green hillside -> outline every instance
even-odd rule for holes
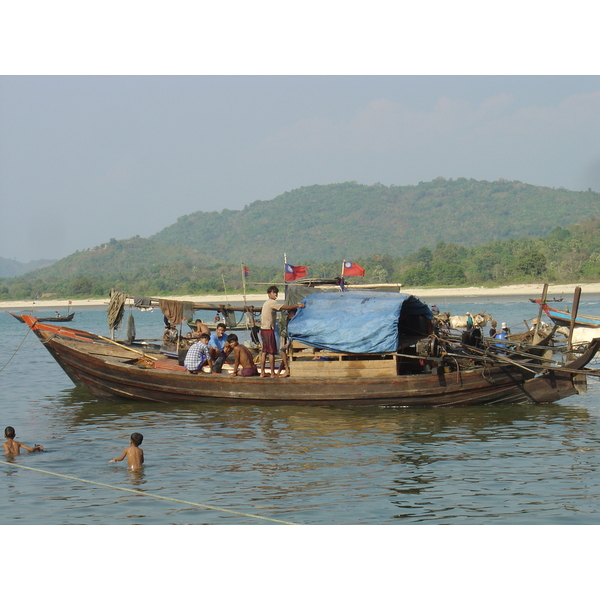
[[[149,268],[155,265],[171,264],[180,261],[188,261],[194,264],[213,263],[212,257],[202,253],[198,250],[188,247],[169,245],[137,236],[126,240],[111,239],[108,243],[88,250],[76,252],[43,269],[43,277],[46,279],[50,277],[75,277],[81,275],[91,275],[105,273],[117,274],[127,272],[133,272],[143,268]]]
[[[15,260],[0,257],[0,277],[15,277],[40,268],[50,265],[55,262],[54,260],[44,259],[22,263]]]
[[[429,285],[496,285],[514,282],[567,281],[600,281],[600,194],[538,187],[515,182],[446,181],[439,178],[432,182],[403,187],[367,186],[350,183],[300,188],[267,202],[257,201],[240,211],[198,212],[184,217],[151,238],[114,239],[98,247],[73,254],[49,266],[14,277],[0,279],[0,300],[42,297],[78,297],[105,296],[112,286],[138,295],[197,294],[241,290],[241,262],[250,268],[248,291],[264,291],[264,282],[281,282],[284,251],[292,264],[307,266],[310,277],[334,277],[340,274],[341,259],[356,261],[367,271],[360,283],[401,282],[407,287]]]
[[[239,263],[239,261],[280,265],[284,251],[292,264],[371,255],[375,253],[386,253],[396,256],[407,255],[422,246],[432,246],[441,241],[469,246],[512,238],[545,236],[557,225],[565,225],[600,213],[600,194],[593,192],[576,192],[505,181],[491,182],[460,178],[454,181],[438,178],[433,181],[412,186],[361,185],[354,182],[304,187],[283,194],[270,201],[256,201],[239,211],[199,212],[184,216],[151,238],[163,244],[189,246],[224,262]]]

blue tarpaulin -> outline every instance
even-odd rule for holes
[[[411,318],[425,317],[432,320],[432,314],[428,306],[415,297],[407,294],[383,292],[350,291],[346,292],[316,293],[307,296],[303,301],[307,307],[298,310],[297,315],[288,323],[288,334],[290,338],[314,347],[344,353],[387,353],[396,351],[399,344],[399,323],[410,323]]]

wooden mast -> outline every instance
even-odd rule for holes
[[[574,327],[578,311],[579,304],[581,292],[581,287],[577,286],[575,289],[573,301],[572,311],[567,345],[567,355],[571,354],[572,350],[572,339]]]

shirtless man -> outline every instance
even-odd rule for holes
[[[131,435],[130,440],[130,445],[125,449],[120,457],[110,460],[109,463],[121,461],[127,456],[128,464],[128,468],[133,469],[140,469],[144,461],[143,449],[139,448],[143,440],[143,435],[136,432]]]
[[[255,376],[259,374],[254,362],[252,354],[246,346],[239,344],[238,338],[236,334],[230,334],[227,339],[230,348],[232,348],[234,353],[234,372],[229,376],[234,377],[238,375],[238,368],[242,366],[241,375],[243,377]]]
[[[201,319],[196,319],[195,322],[196,327],[196,331],[194,332],[192,337],[197,338],[199,338],[202,333],[204,333],[210,336],[210,331],[207,326],[203,323]]]
[[[5,433],[4,435],[7,441],[2,444],[4,450],[4,454],[14,456],[20,454],[20,449],[22,448],[30,452],[43,451],[43,447],[38,445],[37,445],[32,448],[27,446],[21,442],[14,440],[16,434],[14,428],[10,426],[5,428]]]

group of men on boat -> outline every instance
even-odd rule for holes
[[[290,373],[288,359],[285,348],[279,348],[277,342],[275,333],[277,312],[288,311],[288,318],[292,318],[298,308],[303,308],[304,304],[300,302],[294,305],[286,305],[278,301],[279,288],[273,285],[266,290],[268,298],[264,303],[261,310],[260,327],[261,348],[260,361],[260,372],[255,364],[253,355],[247,347],[240,343],[236,333],[226,335],[226,326],[225,322],[219,322],[214,333],[210,334],[207,328],[200,319],[196,319],[196,330],[189,337],[199,339],[184,351],[183,364],[189,372],[195,374],[202,373],[205,367],[209,373],[221,373],[224,364],[233,352],[233,366],[232,377],[240,375],[244,377],[256,376],[273,378],[280,377],[288,377]],[[277,373],[275,366],[275,357],[278,353],[282,359]],[[269,360],[270,370],[268,375],[266,369],[267,358]]]

